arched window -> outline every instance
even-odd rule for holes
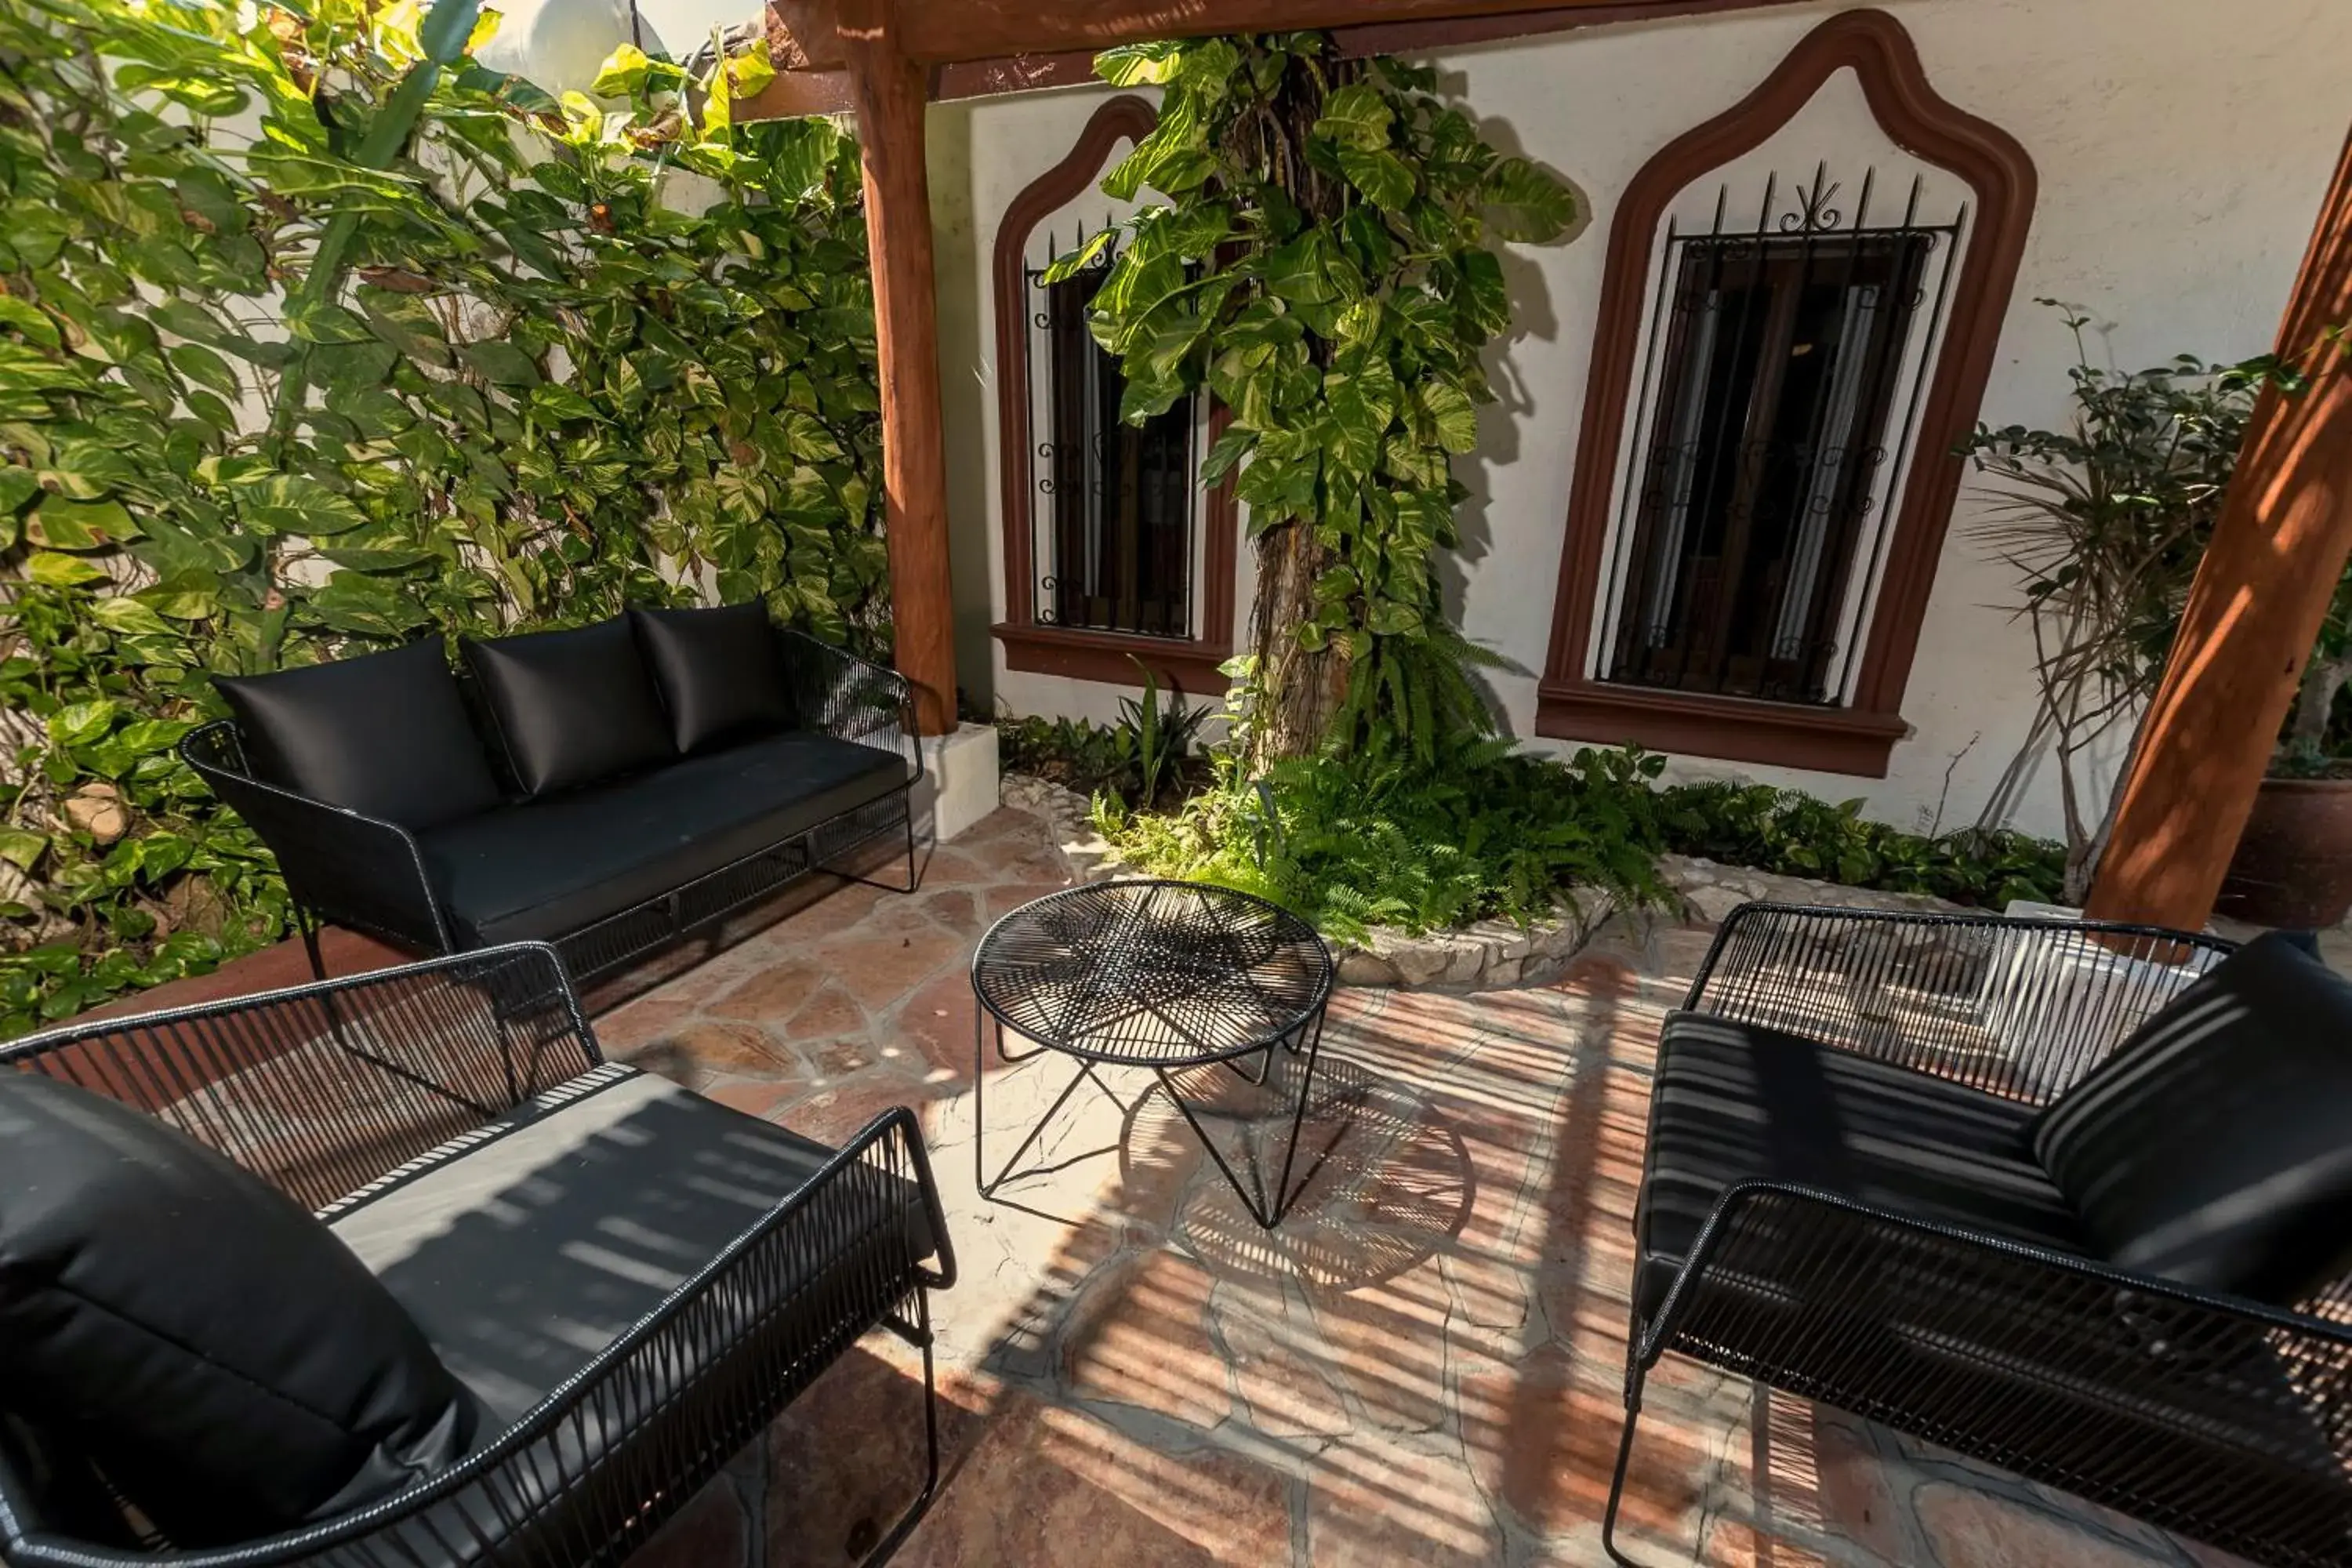
[[[1849,12],[1818,26],[1747,100],[1668,145],[1638,174],[1614,212],[1537,730],[1542,735],[1644,745],[1684,753],[1883,777],[1892,746],[1907,731],[1899,709],[1963,467],[1952,449],[1976,420],[2021,255],[2037,185],[2031,160],[2014,139],[1935,95],[1906,32],[1884,12]]]
[[[1118,216],[1094,190],[1119,144],[1141,139],[1158,123],[1150,101],[1126,95],[1106,100],[1091,117],[1069,154],[1014,197],[999,229],[991,262],[996,349],[1004,618],[993,627],[1012,669],[1133,685],[1139,658],[1163,679],[1197,697],[1223,690],[1217,666],[1232,655],[1235,577],[1235,507],[1229,485],[1204,490],[1197,479],[1199,461],[1221,418],[1192,399],[1138,428],[1117,419],[1122,383],[1117,361],[1092,341],[1085,313],[1104,267],[1048,285],[1042,276],[1051,260]]]

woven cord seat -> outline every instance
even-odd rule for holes
[[[1662,1033],[1636,1229],[1641,1259],[1633,1302],[1623,1432],[1604,1520],[1604,1546],[1622,1564],[1615,1528],[1649,1369],[1671,1351],[1875,1421],[2260,1562],[2315,1568],[2352,1564],[2352,1275],[2326,1282],[2279,1306],[2104,1262],[2075,1210],[2035,1160],[2034,1121],[2231,952],[2227,944],[2187,933],[2082,922],[1885,914],[1747,905],[1727,919],[1685,1005]]]
[[[928,1292],[951,1285],[956,1268],[918,1124],[905,1108],[882,1113],[839,1150],[831,1150],[622,1066],[604,1064],[551,947],[519,943],[247,999],[70,1028],[6,1047],[0,1062],[107,1096],[177,1129],[317,1213],[386,1286],[485,1413],[469,1447],[453,1465],[377,1502],[268,1538],[189,1551],[104,1517],[103,1490],[44,1452],[0,1394],[0,1556],[16,1568],[254,1568],[299,1563],[433,1568],[442,1564],[567,1565],[620,1563],[860,1336],[883,1326],[922,1350],[929,1470],[919,1496],[866,1560],[884,1561],[927,1508],[939,1472]]]

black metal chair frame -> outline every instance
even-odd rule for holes
[[[488,1568],[567,1568],[621,1563],[864,1333],[884,1327],[921,1352],[927,1469],[919,1495],[864,1560],[882,1564],[919,1521],[938,1489],[940,1448],[929,1292],[952,1286],[958,1270],[919,1122],[903,1106],[878,1114],[807,1181],[504,1433],[434,1479],[346,1515],[261,1542],[193,1551],[89,1543],[52,1528],[15,1454],[0,1448],[0,1558],[16,1568],[271,1568],[290,1563],[404,1568],[458,1562]],[[124,1100],[210,1145],[315,1211],[604,1061],[552,946],[517,943],[241,999],[66,1027],[0,1047],[0,1069],[41,1072]],[[895,1205],[919,1195],[936,1262],[851,1230],[844,1205]],[[821,1313],[790,1310],[803,1293],[823,1304]]]
[[[903,891],[912,892],[918,880],[910,795],[924,774],[910,683],[899,673],[793,630],[779,628],[796,705],[810,730],[898,752],[908,764],[905,783],[888,793],[623,910],[552,939],[572,976],[583,985],[672,943],[693,936],[805,875],[829,869],[862,882],[871,879],[840,868],[846,856],[896,831],[904,837],[907,872]],[[342,925],[420,954],[453,953],[467,947],[437,892],[415,836],[398,825],[307,797],[255,776],[232,721],[222,720],[193,731],[179,743],[182,758],[258,833],[276,857],[293,900],[296,921],[314,976],[326,978],[318,936],[324,924]]]
[[[2259,1561],[2310,1565],[2352,1563],[2352,1478],[2313,1462],[2313,1453],[2352,1456],[2352,1274],[2291,1311],[2114,1268],[2094,1259],[1910,1216],[1801,1185],[1759,1179],[1723,1192],[1652,1320],[1636,1296],[1629,1335],[1624,1422],[1603,1520],[1602,1542],[1612,1561],[1634,1568],[1614,1537],[1648,1371],[1669,1351],[1849,1412]],[[1686,997],[1685,1009],[1801,1034],[1823,1045],[1946,1078],[2035,1107],[2053,1102],[2231,947],[2206,936],[2118,923],[1877,912],[1748,904],[1726,919]],[[2273,1418],[2262,1456],[2294,1477],[2273,1487],[2218,1486],[2188,1458],[2149,1442],[2106,1450],[2073,1418],[2092,1399],[2188,1422],[2221,1397],[2250,1422]],[[1904,1310],[1933,1317],[1940,1360],[1923,1354],[1916,1314],[1892,1330],[1872,1313],[1890,1281],[1922,1277],[1958,1283],[1924,1310],[1915,1291]],[[2021,1408],[2014,1359],[2047,1358],[2060,1346],[2076,1385]],[[2307,1543],[2330,1484],[2341,1485],[2336,1554],[2314,1555]],[[2257,1358],[2272,1358],[2289,1373],[2273,1386],[2247,1375]]]
[[[1270,902],[1236,890],[1139,879],[1121,885],[1171,886],[1255,907],[1297,924],[1300,941],[1311,942],[1321,962],[1321,978],[1311,1004],[1278,1026],[1224,1047],[1181,1055],[1123,1050],[1079,1037],[1041,1039],[1026,1052],[1005,1049],[1006,1021],[983,982],[999,932],[1043,903],[1087,897],[1098,889],[1087,885],[1051,894],[1009,913],[995,923],[976,948],[971,969],[974,992],[974,1174],[979,1194],[992,1203],[1005,1182],[1039,1172],[1015,1170],[1081,1086],[1090,1083],[1125,1114],[1132,1109],[1104,1083],[1097,1070],[1103,1066],[1147,1068],[1255,1220],[1265,1230],[1276,1228],[1336,1145],[1337,1136],[1298,1171],[1298,1140],[1311,1104],[1334,970],[1328,949],[1306,924]],[[1213,1110],[1198,1111],[1174,1079],[1175,1072],[1222,1066],[1253,1086],[1265,1086],[1276,1067],[1277,1050],[1305,1058],[1290,1109],[1280,1172],[1270,1192],[1254,1157],[1246,1184],[1203,1126],[1202,1117],[1242,1122],[1252,1119]],[[986,1169],[984,1109],[986,1033],[992,1026],[998,1061],[1010,1066],[1050,1052],[1071,1059],[1077,1070],[992,1177]]]

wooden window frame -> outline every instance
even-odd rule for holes
[[[1535,731],[1544,737],[1640,745],[1681,754],[1884,778],[1894,745],[1910,731],[1899,712],[1966,462],[1953,450],[1977,420],[2020,269],[2039,187],[2032,159],[2011,134],[1943,100],[1929,83],[1910,34],[1884,11],[1839,13],[1808,34],[1764,82],[1738,104],[1667,144],[1639,171],[1613,214],[1567,519],[1549,656],[1539,688]],[[1585,674],[1611,533],[1621,462],[1642,460],[1622,451],[1657,237],[1670,204],[1687,186],[1760,146],[1797,115],[1842,68],[1853,69],[1878,125],[1899,148],[1963,180],[1975,194],[1975,226],[1957,264],[1949,318],[1929,376],[1851,706],[1840,708],[1696,694],[1600,681]]]
[[[1120,141],[1139,142],[1157,128],[1157,107],[1136,95],[1119,95],[1098,105],[1068,155],[1021,191],[1008,205],[992,255],[1005,618],[992,628],[1012,670],[1128,686],[1139,684],[1134,660],[1139,658],[1161,683],[1195,698],[1221,695],[1228,682],[1218,668],[1233,656],[1238,510],[1230,480],[1201,496],[1197,514],[1202,539],[1198,626],[1188,639],[1091,630],[1041,623],[1035,619],[1034,540],[1032,354],[1025,273],[1027,247],[1039,224],[1094,184]],[[1212,444],[1230,418],[1225,409],[1212,407],[1206,439]]]

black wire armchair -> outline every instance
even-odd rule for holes
[[[665,816],[659,845],[650,834],[600,832],[593,817],[561,823],[542,805],[515,813],[554,839],[630,840],[667,862],[615,866],[604,889],[557,885],[544,889],[548,910],[585,910],[585,916],[551,912],[543,920],[502,910],[491,931],[453,883],[437,843],[446,829],[419,831],[304,795],[257,775],[234,721],[206,723],[181,742],[182,758],[268,844],[287,881],[314,974],[325,977],[317,936],[322,923],[341,925],[420,954],[449,953],[519,939],[551,941],[573,977],[584,984],[716,923],[813,870],[843,868],[866,846],[898,835],[904,838],[908,891],[916,879],[911,793],[923,775],[910,685],[899,673],[798,632],[779,628],[776,634],[801,730],[897,756],[903,767],[851,793],[836,791],[808,810],[786,810],[772,833],[756,833],[756,823],[714,822],[706,833],[689,816]],[[559,845],[541,861],[564,866]],[[577,802],[551,808],[581,816]]]
[[[124,1101],[215,1149],[319,1214],[374,1270],[494,1415],[458,1463],[388,1498],[271,1539],[182,1552],[137,1521],[91,1518],[86,1488],[58,1487],[38,1455],[0,1440],[0,1558],[17,1568],[261,1568],[299,1563],[432,1568],[438,1564],[571,1565],[620,1563],[862,1334],[883,1326],[922,1351],[928,1471],[917,1499],[866,1559],[886,1560],[928,1507],[939,1474],[928,1292],[952,1285],[956,1267],[917,1121],[903,1107],[880,1115],[836,1152],[604,1060],[551,947],[511,945],[256,997],[63,1029],[0,1049],[0,1070],[38,1072]],[[667,1257],[693,1242],[702,1260],[675,1284],[650,1279],[642,1298],[617,1297],[609,1268],[594,1286],[632,1317],[598,1348],[579,1342],[586,1292],[562,1275],[565,1205],[545,1199],[550,1165],[505,1186],[499,1204],[542,1203],[526,1224],[493,1226],[463,1210],[427,1215],[425,1257],[410,1269],[377,1261],[387,1209],[431,1202],[436,1173],[480,1190],[480,1159],[504,1157],[597,1104],[634,1106],[625,1119],[604,1110],[611,1170],[601,1194],[574,1175],[572,1214],[608,1253],[629,1230],[604,1204],[663,1186]],[[715,1145],[739,1172],[747,1149],[798,1184],[695,1208],[695,1194],[709,1191]],[[485,1306],[538,1297],[562,1332],[536,1331],[527,1312]]]
[[[1661,1044],[1636,1229],[1641,1253],[1629,1346],[1625,1423],[1604,1521],[1604,1545],[1622,1563],[1614,1531],[1648,1371],[1670,1350],[1878,1422],[2261,1562],[2312,1567],[2352,1563],[2352,1273],[2284,1309],[2111,1267],[2091,1257],[2022,1138],[2024,1126],[2231,949],[2202,935],[2097,923],[1868,913],[1749,904],[1731,914]]]

